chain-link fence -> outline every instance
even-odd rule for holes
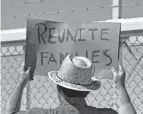
[[[132,102],[138,114],[139,114],[143,113],[143,108],[142,110],[143,104],[143,36],[139,37],[134,36],[134,37],[127,38],[121,39],[121,50],[120,55],[121,53],[123,67],[125,68],[127,76],[126,77],[126,86]],[[20,43],[2,43],[1,54],[1,69],[2,73],[1,77],[2,91],[2,111],[4,111],[4,106],[10,95],[15,87],[18,80],[18,74],[21,63],[24,59],[24,49],[23,51],[24,42]],[[56,90],[55,85],[54,83],[50,81],[48,77],[40,76],[35,76],[33,81],[30,82],[24,90],[22,101],[21,110],[27,110],[34,107],[53,108],[57,107],[59,105],[59,101],[56,94]],[[97,107],[110,107],[116,110],[118,110],[119,106],[118,101],[118,95],[115,88],[115,84],[111,81],[107,80],[103,80],[105,81],[102,81],[102,88],[94,92],[90,93],[86,99],[88,104],[89,105]]]

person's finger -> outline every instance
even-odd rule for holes
[[[124,71],[122,65],[119,65],[119,72],[123,72]]]
[[[27,80],[27,82],[30,78],[30,73],[29,75],[31,68],[29,67],[25,73],[25,77]]]
[[[29,73],[31,69],[31,67],[29,67],[27,71],[24,73],[28,74],[29,74]]]
[[[115,68],[113,67],[112,66],[111,70],[114,76],[118,73],[117,72]]]

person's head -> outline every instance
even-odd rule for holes
[[[78,97],[83,98],[87,97],[87,95],[91,92],[87,91],[78,91],[66,88],[59,85],[57,85],[57,88],[58,92],[66,97]]]
[[[92,62],[87,58],[82,56],[78,56],[74,57],[70,55],[67,55],[63,62],[58,71],[52,71],[48,72],[48,75],[51,80],[58,85],[57,86],[58,93],[62,93],[60,94],[62,95],[58,94],[59,99],[61,95],[65,97],[77,97],[84,98],[88,95],[90,91],[93,91],[99,89],[101,86],[101,84],[99,80],[95,79],[92,72]]]

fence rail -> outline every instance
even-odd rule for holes
[[[122,58],[122,63],[127,75],[126,78],[126,86],[132,102],[138,114],[142,114],[143,112],[143,108],[142,110],[143,104],[143,36],[135,36],[127,38],[122,38],[120,39],[121,43],[121,49],[120,54]],[[21,65],[21,62],[24,61],[24,48],[25,42],[22,41],[17,43],[13,42],[6,43],[2,43],[1,52],[1,70],[2,76],[1,74],[2,94],[2,113],[4,110],[4,106],[7,100],[15,87],[19,77],[18,73]],[[54,108],[58,106],[59,105],[59,101],[57,97],[56,92],[55,84],[50,81],[48,77],[40,76],[35,76],[33,81],[30,82],[24,90],[23,95],[22,101],[21,110],[29,110],[30,108],[37,107],[50,108]],[[118,95],[115,88],[115,84],[111,81],[107,80],[103,80],[105,81],[102,81],[102,87],[98,91],[92,92],[90,93],[86,99],[88,104],[92,106],[99,107],[110,107],[116,110],[119,108]]]

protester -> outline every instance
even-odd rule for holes
[[[119,108],[119,113],[114,110],[110,108],[100,108],[92,107],[87,105],[85,99],[90,92],[91,91],[97,90],[101,87],[101,83],[99,80],[95,79],[92,78],[92,64],[88,58],[82,57],[76,56],[78,57],[73,57],[69,55],[64,59],[64,60],[59,70],[60,71],[52,71],[48,73],[49,78],[55,83],[57,84],[57,94],[60,101],[60,106],[55,109],[34,108],[27,111],[20,111],[21,102],[22,94],[24,88],[28,82],[29,81],[29,77],[30,67],[25,73],[24,71],[21,73],[19,81],[15,89],[11,95],[5,107],[5,114],[119,114],[136,114],[136,112],[132,104],[126,89],[125,84],[125,72],[122,66],[120,64],[117,71],[115,68],[110,68],[113,73],[114,77],[114,81],[115,81],[119,96],[120,103]]]

